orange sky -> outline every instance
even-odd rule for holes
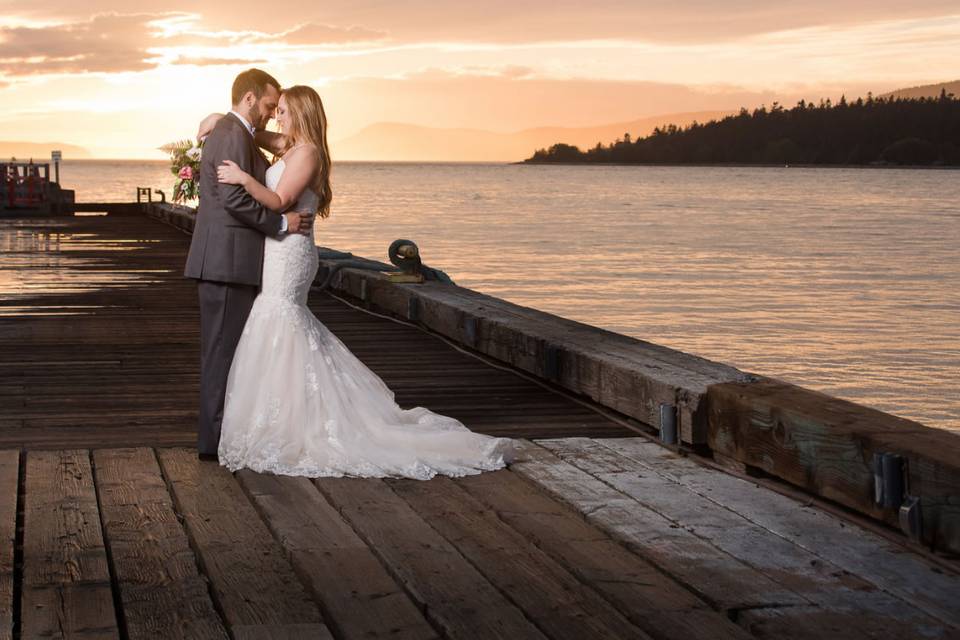
[[[227,110],[231,78],[252,64],[272,72],[284,85],[313,84],[325,99],[334,143],[372,124],[384,121],[507,132],[544,125],[582,127],[682,111],[717,110],[830,96],[862,94],[960,78],[960,9],[955,0],[808,0],[800,4],[737,0],[653,1],[596,0],[590,4],[565,0],[461,2],[309,0],[170,2],[141,9],[127,0],[0,2],[0,140],[55,141],[80,145],[100,157],[164,157],[155,148],[164,142],[193,135],[197,121],[208,112]]]

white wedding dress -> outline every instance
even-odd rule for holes
[[[261,289],[247,320],[230,369],[218,453],[221,464],[233,471],[243,468],[283,475],[308,476],[403,477],[427,480],[435,475],[464,476],[504,467],[514,454],[513,440],[473,433],[457,420],[422,408],[400,409],[387,385],[358,359],[307,308],[308,293],[319,265],[313,237],[291,233],[279,239],[266,238]],[[292,210],[316,212],[317,195],[307,188]],[[266,172],[266,187],[275,190],[285,165],[281,159]]]

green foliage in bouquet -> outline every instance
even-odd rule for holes
[[[179,203],[199,198],[199,180],[201,151],[203,143],[190,140],[183,140],[163,145],[160,150],[170,154],[171,164],[171,172],[176,178],[173,190],[173,201]]]

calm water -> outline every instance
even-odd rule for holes
[[[333,217],[318,224],[317,243],[383,260],[390,241],[403,236],[417,242],[427,264],[446,270],[458,284],[519,303],[817,389],[939,427],[960,431],[960,173],[953,171],[736,168],[564,167],[500,165],[343,163],[335,168]],[[78,200],[132,200],[138,184],[170,189],[172,181],[164,163],[87,161],[64,164],[61,182],[78,190]]]

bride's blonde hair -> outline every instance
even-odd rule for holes
[[[298,85],[286,89],[282,92],[292,123],[291,130],[283,132],[288,136],[288,148],[296,144],[311,143],[318,149],[320,163],[316,180],[312,187],[320,198],[317,214],[324,218],[329,216],[332,193],[330,180],[331,162],[327,138],[327,120],[321,97],[310,86]]]

